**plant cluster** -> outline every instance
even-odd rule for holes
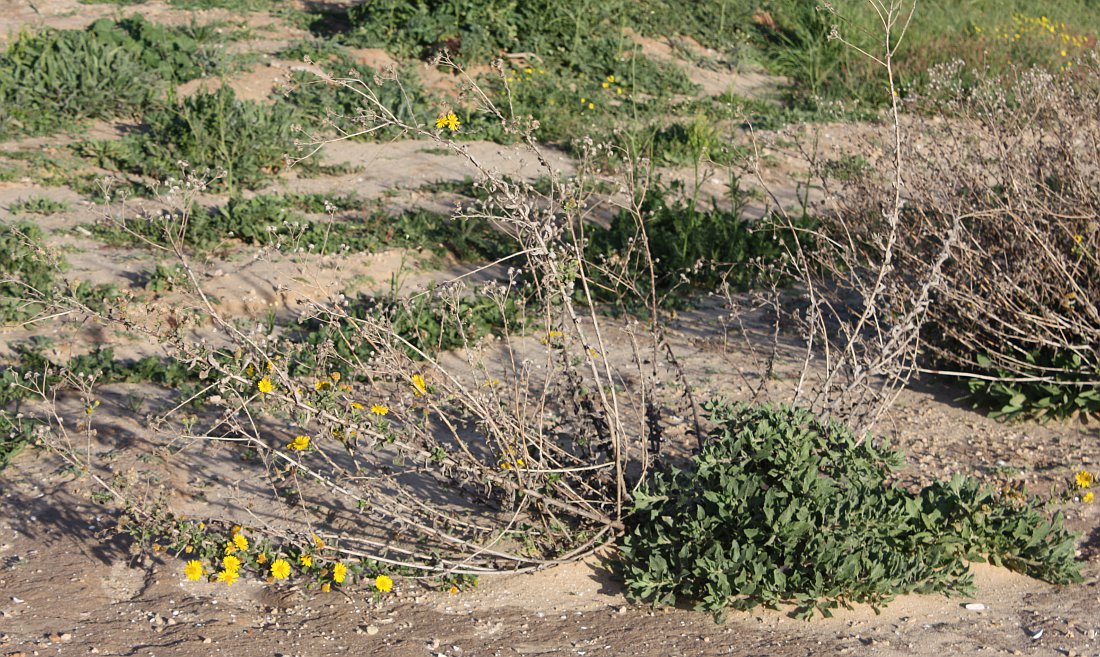
[[[214,28],[197,26],[169,28],[146,22],[140,15],[117,21],[100,19],[84,30],[48,30],[22,33],[7,46],[0,64],[0,135],[45,134],[61,129],[76,127],[82,119],[138,115],[160,97],[170,85],[221,70],[225,62],[219,44],[222,39]]]
[[[123,171],[149,176],[160,180],[185,177],[181,167],[214,175],[211,186],[232,191],[253,188],[265,182],[285,166],[285,156],[293,150],[296,115],[290,107],[238,99],[231,87],[221,86],[216,91],[200,93],[180,99],[170,97],[164,106],[155,108],[144,115],[148,130],[126,136],[122,140],[85,143],[84,153],[97,157],[101,163]]]
[[[720,616],[730,606],[741,609],[792,603],[801,618],[855,602],[878,606],[905,592],[966,592],[972,589],[966,563],[987,560],[1058,584],[1081,581],[1074,555],[1074,536],[1063,528],[1061,514],[1048,519],[1035,500],[1003,496],[974,480],[958,477],[911,493],[890,479],[902,462],[900,454],[835,423],[823,423],[805,410],[791,407],[751,406],[712,402],[706,408],[713,427],[688,469],[658,472],[636,492],[621,548],[620,569],[632,597],[656,604],[672,604],[685,599]]]

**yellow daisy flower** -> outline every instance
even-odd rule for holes
[[[385,575],[380,575],[375,578],[375,585],[376,589],[384,593],[392,592],[393,582],[391,578]]]
[[[308,448],[310,444],[310,438],[304,435],[300,435],[295,437],[293,441],[287,445],[287,449],[294,451],[302,451]]]
[[[337,583],[343,583],[346,577],[347,572],[347,568],[343,563],[337,562],[334,567],[333,574],[333,581]]]
[[[289,563],[283,559],[276,559],[271,566],[271,575],[276,579],[286,579],[290,574],[291,569]]]
[[[1075,482],[1078,488],[1085,489],[1090,488],[1093,482],[1093,475],[1088,470],[1083,470],[1075,473]]]
[[[218,573],[217,578],[218,582],[224,582],[227,586],[231,586],[239,577],[239,573],[234,570],[223,570]]]
[[[248,550],[249,546],[249,543],[246,537],[242,534],[238,534],[234,535],[232,540],[237,549],[244,551]]]
[[[312,556],[304,553],[300,555],[299,560],[300,565],[307,568],[312,567],[313,563]]]
[[[416,397],[427,393],[425,378],[419,374],[414,374],[411,378],[411,384],[414,386]]]
[[[374,414],[380,416],[384,416],[388,414],[389,410],[387,406],[379,404],[373,404],[370,410]]]
[[[188,580],[197,581],[201,579],[204,573],[204,570],[201,562],[197,560],[190,560],[185,567],[184,573]]]
[[[265,377],[257,383],[257,388],[259,392],[264,394],[271,393],[274,388],[273,384],[269,378]]]
[[[224,570],[235,572],[240,570],[241,562],[236,556],[228,555],[222,558],[222,563]]]
[[[457,131],[460,125],[461,125],[459,120],[455,113],[451,112],[438,118],[436,122],[436,127],[440,129],[446,127],[452,132]]]

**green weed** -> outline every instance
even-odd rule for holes
[[[225,61],[217,43],[222,39],[214,28],[193,25],[182,28],[165,28],[135,16],[117,22],[106,19],[98,20],[85,30],[24,32],[8,46],[0,62],[0,136],[47,134],[57,130],[75,128],[83,119],[135,116],[161,95],[169,84],[188,80],[220,70]]]
[[[269,105],[237,99],[231,88],[223,86],[213,93],[201,93],[179,100],[170,98],[166,105],[149,111],[145,116],[148,130],[113,141],[87,142],[82,146],[82,154],[96,158],[101,165],[158,179],[181,178],[189,171],[203,177],[219,176],[210,183],[215,188],[231,190],[255,187],[265,182],[284,166],[284,156],[293,150],[296,114],[286,105]]]
[[[11,205],[8,209],[14,214],[27,214],[50,215],[68,211],[71,207],[69,203],[62,201],[57,201],[44,196],[42,197],[36,197],[19,201]]]
[[[35,316],[42,308],[41,299],[52,290],[54,283],[54,268],[44,255],[42,249],[43,233],[36,225],[24,222],[12,225],[0,224],[0,322],[20,321]]]

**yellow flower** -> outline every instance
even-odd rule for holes
[[[323,380],[319,380],[314,383],[315,391],[322,391],[331,384],[327,381]]]
[[[337,562],[334,567],[333,572],[333,581],[337,583],[343,583],[346,577],[347,569],[345,565],[341,562]]]
[[[330,379],[334,382],[338,382],[341,380],[341,376],[342,376],[340,372],[333,372],[328,375]]]
[[[224,570],[235,572],[239,571],[241,564],[241,562],[236,556],[228,555],[222,558],[222,563]]]
[[[392,592],[393,582],[391,578],[385,575],[380,575],[375,578],[375,585],[376,589],[384,593]]]
[[[267,557],[266,553],[261,553],[256,556],[256,562],[259,564],[263,564],[267,562]]]
[[[224,582],[227,586],[231,586],[239,577],[238,571],[232,570],[222,570],[217,575],[217,581]]]
[[[1082,243],[1083,239],[1083,235],[1079,234],[1074,234],[1073,238],[1076,244],[1080,245]]]
[[[595,103],[589,102],[587,106],[588,109],[590,110],[594,110],[595,106],[594,104]]]
[[[1094,492],[1090,491],[1082,496],[1082,502],[1087,504],[1091,504],[1094,500]]]
[[[191,545],[187,545],[184,549],[184,553],[189,554],[193,553],[193,548]]]
[[[299,561],[302,566],[307,568],[312,567],[313,564],[312,555],[303,553],[305,554],[300,554]]]
[[[607,81],[611,83],[613,83],[617,80],[616,79],[614,75],[610,75],[607,77]]]
[[[325,548],[325,544],[323,540],[318,536],[314,534],[312,537],[315,545],[319,551]]]
[[[289,563],[281,558],[274,561],[271,566],[271,575],[276,579],[284,579],[288,577],[291,569]]]
[[[610,83],[605,81],[601,84],[602,88],[606,89],[610,87]]]
[[[1075,482],[1078,488],[1085,489],[1090,488],[1093,482],[1093,476],[1089,471],[1083,470],[1075,473]]]
[[[234,525],[231,529],[231,533],[232,535],[236,535],[240,533],[242,531],[242,527],[239,525]]]
[[[188,580],[197,581],[201,579],[203,575],[203,567],[201,562],[197,560],[190,560],[187,564],[184,570],[184,573]]]
[[[331,584],[327,582],[324,582],[321,587],[321,591],[327,593],[331,591]]]
[[[242,534],[239,533],[233,536],[233,542],[237,549],[244,551],[248,550],[249,546],[249,543],[246,537]]]
[[[230,541],[226,543],[224,549],[225,554],[228,555],[233,553],[237,551],[237,548],[234,542]]]
[[[436,127],[441,129],[445,127],[453,132],[458,130],[458,129],[461,124],[457,116],[452,112],[438,118],[436,122]]]
[[[350,405],[352,409],[357,410],[362,410],[364,409],[364,405],[360,403],[356,402],[352,402]]]
[[[411,382],[415,390],[415,395],[418,396],[425,394],[427,392],[425,379],[419,374],[414,374],[411,378]]]
[[[458,594],[459,590],[456,585],[452,585],[449,590],[448,592],[453,595],[454,594]]]
[[[274,387],[271,381],[266,377],[257,382],[257,388],[259,392],[265,394],[269,393],[273,391]]]
[[[293,441],[287,445],[287,449],[294,451],[302,451],[308,448],[310,444],[310,438],[304,435],[300,435],[295,437]]]
[[[389,410],[387,406],[379,404],[374,404],[370,409],[373,414],[380,416],[384,416],[388,414]]]

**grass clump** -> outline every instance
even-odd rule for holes
[[[223,86],[211,93],[200,93],[180,100],[172,99],[163,107],[155,108],[144,116],[149,129],[117,141],[88,142],[83,147],[85,154],[97,157],[103,165],[159,179],[177,178],[183,175],[182,167],[203,176],[222,174],[210,183],[213,187],[231,190],[255,187],[265,182],[284,166],[284,156],[293,149],[296,114],[284,105],[269,105],[238,99],[231,88]]]
[[[966,562],[989,561],[1057,584],[1081,581],[1074,555],[1074,536],[1064,529],[1061,514],[1047,517],[1034,499],[1000,494],[972,479],[956,477],[912,493],[890,480],[903,463],[901,455],[887,445],[859,439],[843,425],[819,422],[809,411],[783,406],[751,406],[712,402],[706,407],[713,426],[703,447],[687,470],[674,469],[656,475],[637,492],[622,545],[621,570],[632,597],[657,604],[674,604],[681,599],[695,601],[698,607],[721,615],[727,607],[747,609],[760,605],[794,604],[799,618],[853,603],[883,605],[901,593],[968,592],[973,586]]]

